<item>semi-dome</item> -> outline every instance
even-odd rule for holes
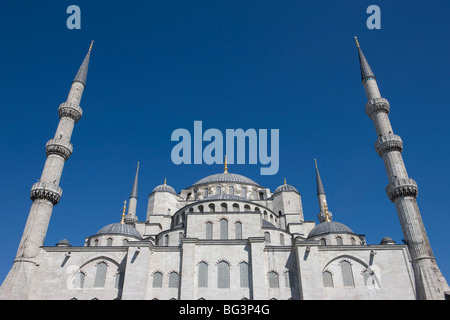
[[[175,190],[170,186],[166,184],[165,184],[157,186],[153,189],[152,193],[155,192],[167,192],[175,194],[177,194]]]
[[[259,184],[252,180],[244,176],[237,174],[231,173],[225,172],[227,173],[223,173],[211,175],[204,178],[196,182],[193,186],[202,185],[200,184],[219,183],[219,182],[234,183],[247,184],[251,185],[260,186]]]
[[[327,222],[323,222],[318,225],[311,230],[307,238],[311,238],[319,235],[331,233],[347,233],[354,234],[354,233],[350,228],[343,224],[338,222],[331,221]]]
[[[108,235],[113,234],[127,236],[131,236],[137,238],[142,239],[142,237],[140,233],[132,226],[124,223],[114,223],[106,226],[99,230],[96,234],[97,235]]]
[[[286,184],[284,184],[280,186],[275,190],[274,194],[276,194],[282,192],[289,191],[293,191],[299,193],[297,189],[294,186]]]
[[[70,242],[66,239],[63,239],[59,241],[56,245],[57,246],[65,246],[69,247],[71,246]]]
[[[382,245],[392,244],[396,244],[396,243],[391,237],[387,236],[383,238],[380,243]]]

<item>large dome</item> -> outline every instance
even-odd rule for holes
[[[350,228],[343,224],[338,222],[331,221],[329,222],[323,222],[318,225],[311,230],[307,238],[311,238],[319,235],[331,233],[347,233],[354,234],[354,233]]]
[[[238,174],[228,173],[219,173],[221,174],[216,174],[208,176],[196,182],[193,186],[195,186],[203,184],[216,183],[220,182],[235,183],[247,184],[251,185],[260,186],[259,184],[252,180],[248,178]]]
[[[121,223],[114,223],[104,227],[97,232],[96,235],[105,235],[114,234],[128,236],[132,236],[136,238],[142,239],[142,237],[140,233],[133,227],[127,224]]]

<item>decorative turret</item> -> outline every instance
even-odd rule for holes
[[[128,212],[124,219],[125,223],[129,224],[134,226],[138,220],[136,216],[136,211],[138,195],[138,179],[139,165],[139,161],[137,165],[136,173],[132,189],[129,199],[129,203]]]
[[[395,203],[403,233],[411,256],[415,278],[417,299],[444,299],[444,294],[449,288],[436,263],[419,210],[416,200],[418,193],[417,183],[408,176],[401,153],[403,149],[402,139],[394,134],[388,115],[390,111],[389,102],[381,96],[376,79],[361,49],[356,36],[361,72],[361,79],[364,86],[368,101],[364,109],[374,123],[378,139],[375,144],[375,149],[384,162],[389,181],[386,192],[390,200]]]
[[[65,163],[73,153],[73,146],[70,141],[75,123],[81,119],[83,109],[79,106],[85,86],[92,44],[73,82],[66,102],[62,103],[58,109],[60,120],[54,138],[49,140],[45,147],[47,158],[40,178],[31,188],[30,197],[33,201],[26,224],[13,265],[0,290],[0,299],[27,299],[27,287],[30,282],[37,264],[37,257],[44,242],[53,208],[61,200],[62,190],[59,185]]]

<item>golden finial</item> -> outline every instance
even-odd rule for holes
[[[358,48],[360,48],[359,41],[358,43],[358,38],[356,36],[354,37]]]
[[[324,206],[325,222],[330,222],[331,220],[329,216],[329,213],[327,204],[325,199],[323,200]]]
[[[284,178],[284,185],[286,185],[286,178]]]
[[[224,167],[225,165],[224,173],[228,173],[227,166],[227,157],[225,154]]]
[[[165,177],[164,184],[165,186],[167,183],[167,179]]]
[[[93,46],[94,40],[92,40],[89,48],[89,53],[91,51]]]
[[[127,201],[125,199],[124,203],[122,216],[121,223],[122,224],[124,224],[124,220],[126,209],[126,205]]]

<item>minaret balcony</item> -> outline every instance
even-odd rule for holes
[[[62,157],[66,160],[70,157],[73,151],[73,144],[68,141],[67,141],[60,139],[50,139],[46,144],[46,155],[48,156],[52,154],[54,154],[58,155]]]
[[[44,199],[49,201],[54,205],[56,205],[59,201],[61,197],[62,193],[62,189],[56,184],[50,182],[40,181],[32,185],[30,196],[30,197],[32,201],[39,199]]]
[[[373,99],[370,99],[366,105],[365,110],[367,114],[372,119],[372,115],[376,112],[383,112],[387,114],[389,114],[390,110],[390,105],[387,99],[383,98],[377,98]]]
[[[387,134],[389,135],[381,136],[375,143],[375,147],[376,151],[382,158],[385,153],[392,151],[397,151],[402,152],[403,148],[403,144],[402,139],[398,136],[394,134]]]
[[[418,188],[417,184],[414,180],[410,178],[405,178],[407,179],[399,179],[395,180],[386,187],[386,192],[390,200],[393,202],[398,198],[401,197],[406,197],[408,196],[417,197],[418,193]]]
[[[80,106],[69,102],[64,102],[59,106],[58,110],[60,119],[63,117],[69,117],[73,119],[75,123],[82,117],[83,112]]]

